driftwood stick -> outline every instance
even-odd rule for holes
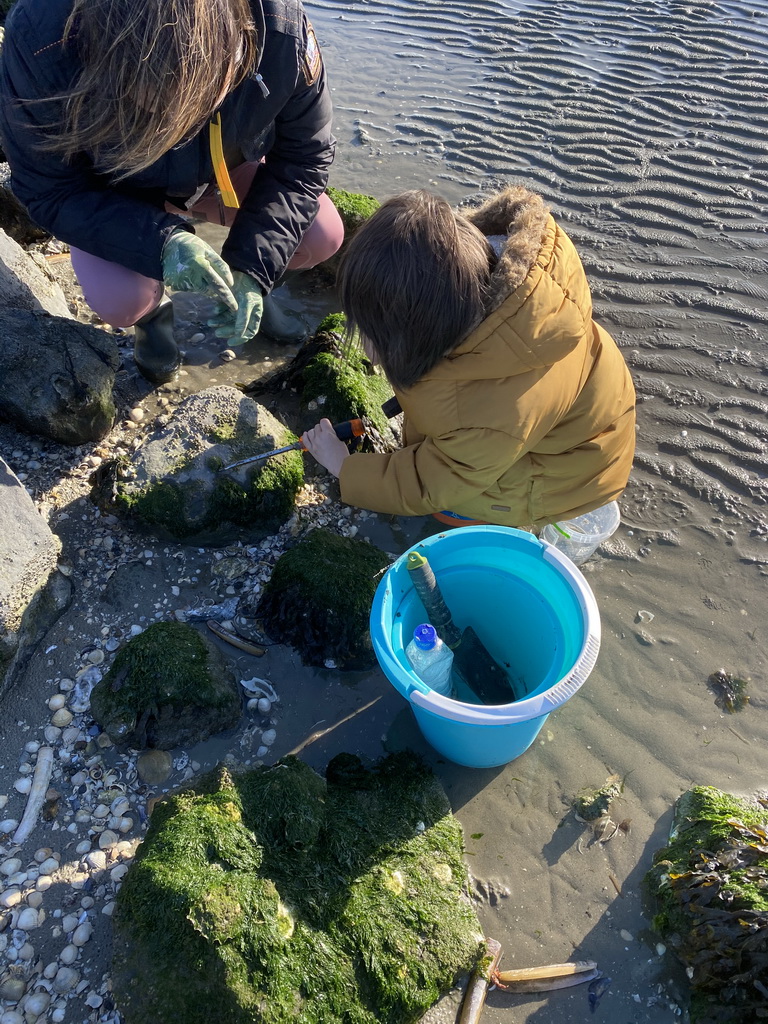
[[[49,785],[52,773],[54,752],[52,747],[44,746],[39,748],[32,784],[23,816],[12,840],[14,844],[22,844],[28,837],[34,829],[39,814],[42,808]]]

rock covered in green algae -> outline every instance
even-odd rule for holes
[[[329,764],[325,780],[292,756],[271,766],[231,775],[223,767],[155,807],[147,835],[119,891],[115,916],[113,980],[116,1003],[128,1024],[407,1024],[416,1020],[480,956],[482,933],[467,897],[461,829],[436,778],[413,753],[393,754],[367,769],[354,755],[340,755]]]
[[[336,208],[342,220],[345,230],[345,240],[378,209],[381,204],[375,197],[365,194],[355,193],[329,186],[326,193]]]
[[[296,494],[304,482],[302,456],[298,451],[222,473],[225,465],[297,440],[272,414],[234,387],[216,386],[190,396],[178,408],[169,423],[156,429],[131,457],[112,464],[98,475],[93,497],[103,509],[125,513],[174,538],[199,543],[222,543],[247,526],[251,540],[277,531],[293,512]]]
[[[372,422],[380,432],[387,433],[390,428],[381,406],[391,396],[392,388],[384,376],[370,363],[358,342],[354,341],[340,353],[330,346],[314,355],[304,368],[302,378],[302,401],[305,406],[314,401],[320,405],[323,414],[334,422],[353,417],[362,417]],[[315,335],[315,341],[322,343],[324,336],[334,336],[338,341],[344,337],[345,318],[342,313],[328,315],[320,324]]]
[[[691,1024],[739,1024],[768,1017],[768,811],[711,787],[694,787],[677,801],[669,845],[655,854],[653,866],[646,876],[646,886],[659,908],[653,924],[686,967],[691,981]]]
[[[369,633],[369,614],[380,574],[390,561],[385,553],[367,541],[342,537],[322,528],[311,531],[292,548],[284,552],[277,561],[257,607],[256,614],[273,640],[291,644],[296,648],[305,664],[320,667],[332,662],[339,669],[362,669],[372,667],[376,662]]]
[[[149,625],[144,632],[129,640],[117,654],[109,671],[91,692],[91,714],[116,744],[139,749],[146,747],[165,749],[196,743],[217,732],[236,725],[241,713],[241,697],[235,678],[215,645],[191,626],[176,622],[160,622]]]

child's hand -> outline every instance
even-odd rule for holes
[[[350,454],[345,443],[337,437],[330,421],[325,417],[314,427],[304,433],[301,438],[302,443],[318,462],[337,478],[340,474],[342,463]]]

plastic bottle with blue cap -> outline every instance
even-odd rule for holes
[[[424,622],[415,628],[412,640],[408,643],[405,653],[411,666],[420,679],[434,691],[448,697],[455,697],[452,678],[453,652],[438,636],[434,626]]]

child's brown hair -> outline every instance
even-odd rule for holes
[[[372,346],[386,375],[395,388],[406,389],[423,377],[484,318],[487,287],[495,255],[485,236],[467,220],[455,214],[446,200],[423,190],[413,190],[387,200],[353,236],[339,266],[337,284],[349,336],[356,332]]]

